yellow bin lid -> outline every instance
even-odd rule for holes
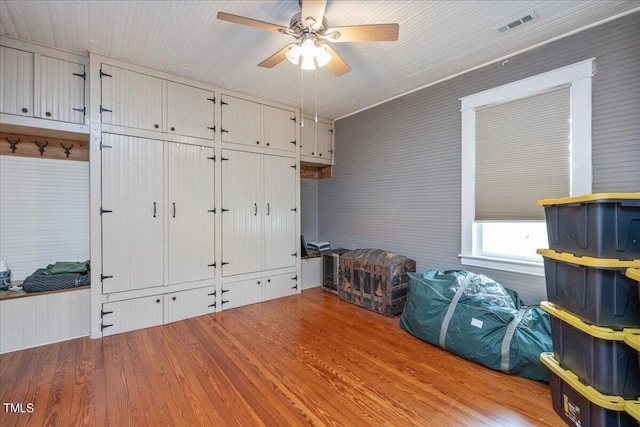
[[[601,258],[587,257],[589,256],[578,257],[573,254],[564,252],[560,252],[550,249],[539,249],[535,252],[544,257],[571,264],[597,268],[616,268],[629,270],[640,266],[640,259],[624,261],[616,259]]]
[[[538,205],[546,206],[547,205],[569,204],[599,201],[604,201],[618,199],[640,199],[640,192],[631,192],[627,193],[596,193],[577,196],[558,198],[549,198],[536,201]]]
[[[588,324],[569,312],[561,309],[549,302],[543,301],[539,306],[546,312],[585,333],[593,337],[605,340],[614,341],[624,341],[625,337],[625,331],[617,331],[613,329],[596,325]]]
[[[640,329],[630,329],[628,328],[624,330],[625,335],[624,338],[624,342],[631,347],[636,350],[640,352]]]
[[[626,276],[632,279],[640,282],[640,268],[628,268],[625,273]]]
[[[640,398],[639,400],[631,401],[626,401],[625,404],[625,411],[631,415],[633,417],[639,422],[640,422]]]
[[[563,369],[553,356],[553,353],[542,353],[540,357],[541,362],[550,369],[551,372],[555,374],[566,383],[591,402],[603,408],[620,412],[625,410],[625,400],[619,396],[604,395],[592,387],[581,383],[576,375],[571,371]]]

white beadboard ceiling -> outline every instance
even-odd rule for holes
[[[539,1],[535,0],[457,1],[357,1],[329,0],[325,13],[330,26],[384,23],[400,23],[399,40],[395,42],[334,43],[334,48],[353,69],[350,73],[337,78],[327,68],[305,72],[303,85],[300,69],[285,61],[272,69],[260,68],[256,65],[293,40],[289,37],[219,20],[215,16],[220,11],[287,26],[292,15],[300,10],[297,0],[265,1],[178,1],[18,0],[0,0],[0,34],[82,54],[91,51],[285,104],[301,107],[304,98],[304,111],[313,114],[316,110],[316,77],[317,81],[317,113],[322,117],[339,118],[402,94],[493,61],[499,60],[522,50],[612,18],[640,10],[640,0],[588,1],[583,0]],[[534,11],[538,19],[501,34],[495,29]]]

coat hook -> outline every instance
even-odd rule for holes
[[[69,158],[71,149],[73,148],[73,144],[69,147],[65,147],[61,142],[61,146],[64,150],[67,157],[68,158]]]
[[[43,144],[42,145],[36,141],[35,140],[35,144],[39,147],[39,150],[38,150],[41,154],[42,157],[44,154],[44,149],[48,144],[48,142],[46,142]]]
[[[16,145],[20,142],[20,138],[14,141],[9,140],[9,139],[10,138],[6,137],[7,142],[11,145],[10,146],[12,153],[15,153],[17,149]]]

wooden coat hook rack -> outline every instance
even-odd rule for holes
[[[89,143],[82,141],[76,141],[57,138],[12,134],[0,132],[0,155],[64,160],[89,161]]]

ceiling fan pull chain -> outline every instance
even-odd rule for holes
[[[318,113],[317,115],[318,107],[318,67],[316,67],[315,70],[315,123],[319,122],[318,121]]]
[[[301,68],[301,122],[300,126],[304,128],[304,72]]]

